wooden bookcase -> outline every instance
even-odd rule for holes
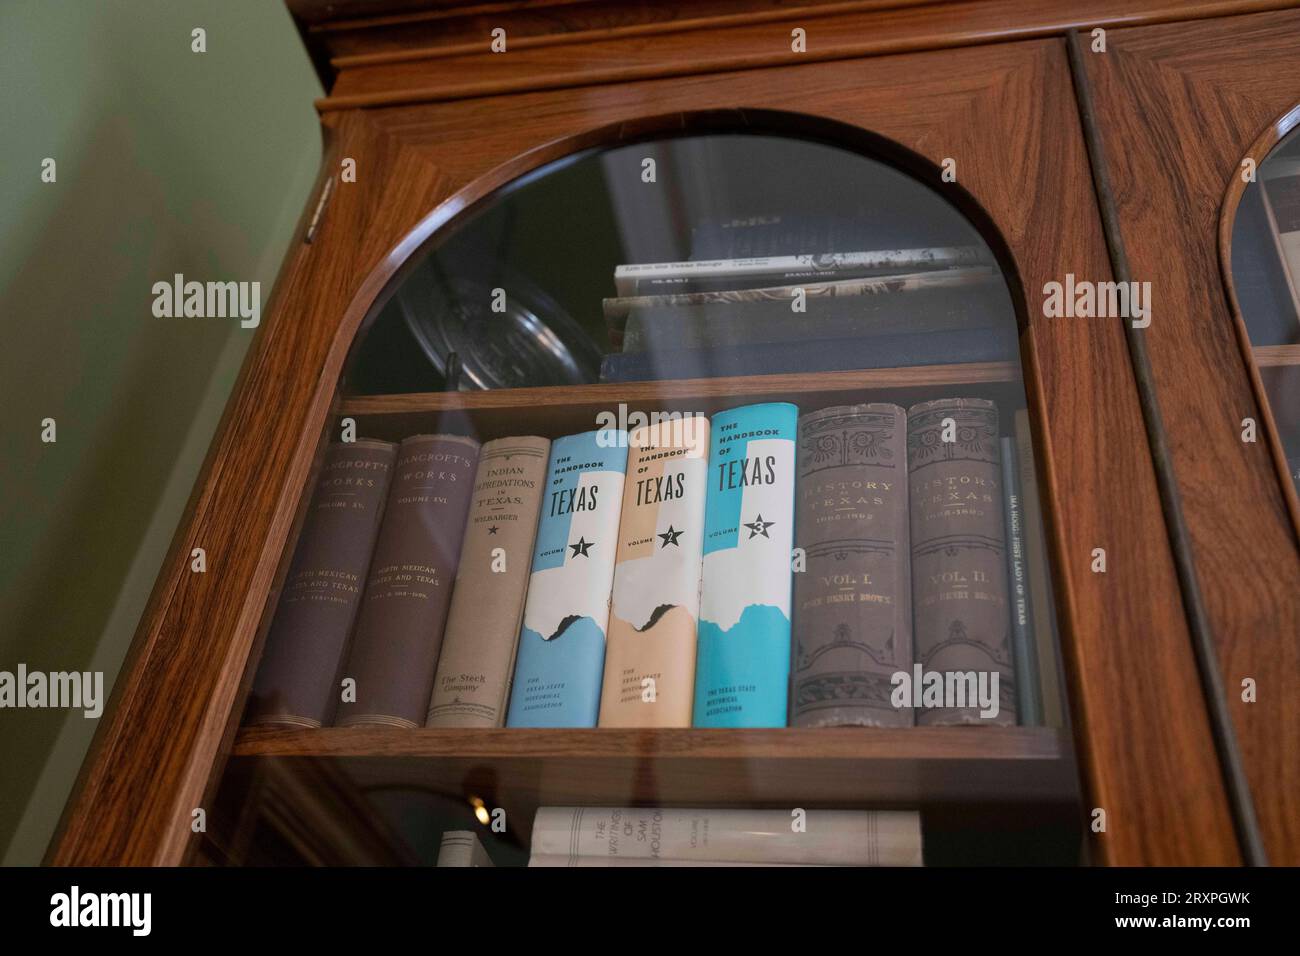
[[[1300,32],[1300,12],[1256,13],[1282,3],[1038,3],[856,2],[781,9],[723,0],[689,6],[529,3],[501,11],[445,4],[426,14],[366,17],[313,0],[289,0],[330,93],[319,104],[326,146],[318,183],[85,766],[49,855],[52,863],[153,864],[250,862],[274,856],[272,842],[311,862],[412,862],[365,796],[383,788],[417,787],[467,806],[503,807],[522,841],[536,806],[572,803],[921,808],[941,862],[1091,862],[1111,864],[1233,864],[1244,860],[1242,821],[1197,649],[1199,596],[1189,591],[1178,529],[1188,524],[1231,693],[1248,634],[1233,616],[1233,589],[1254,595],[1249,666],[1290,680],[1291,696],[1238,720],[1230,754],[1246,753],[1250,790],[1271,859],[1297,860],[1295,648],[1300,608],[1294,528],[1276,521],[1286,493],[1265,459],[1237,460],[1266,501],[1191,484],[1172,504],[1161,476],[1185,483],[1208,468],[1173,404],[1209,401],[1239,419],[1250,403],[1250,351],[1204,353],[1205,340],[1236,342],[1226,304],[1217,301],[1212,334],[1183,329],[1204,299],[1149,331],[1155,387],[1138,374],[1121,321],[1045,319],[1040,290],[1070,274],[1109,281],[1116,260],[1099,161],[1120,181],[1120,227],[1142,269],[1195,284],[1218,265],[1153,258],[1138,235],[1168,222],[1196,231],[1186,247],[1213,251],[1217,222],[1191,223],[1176,196],[1145,210],[1121,143],[1178,119],[1132,109],[1126,51],[1203,36],[1224,54],[1271,31]],[[930,397],[937,385],[984,397],[1026,396],[1033,427],[1071,719],[1068,728],[914,728],[903,730],[240,730],[239,718],[326,437],[350,416],[361,434],[390,439],[469,423],[480,437],[531,432],[554,436],[588,427],[600,408],[713,410],[772,398],[809,404]],[[745,129],[815,136],[891,162],[919,179],[937,183],[944,159],[957,158],[958,178],[944,194],[981,231],[1008,279],[1019,321],[1021,361],[564,388],[358,396],[339,388],[352,342],[374,321],[401,270],[433,236],[517,177],[578,151],[690,131]],[[1300,99],[1300,82],[1279,56],[1239,65],[1268,72],[1268,122]],[[1107,29],[1115,55],[1071,64],[1068,33]],[[1166,410],[1171,456],[1149,430],[1151,402]],[[1095,83],[1099,117],[1081,114],[1080,83]],[[485,39],[496,25],[507,29],[509,53],[492,54]],[[190,573],[192,548],[207,550],[209,573]],[[195,808],[212,810],[206,835],[191,828]],[[807,53],[790,51],[793,28],[806,29]],[[1094,548],[1106,549],[1108,573],[1090,571]],[[356,161],[356,182],[339,180],[343,160]],[[1093,807],[1106,810],[1105,832],[1090,828]],[[1187,141],[1184,156],[1197,157],[1212,144]],[[1263,543],[1259,555],[1243,551],[1248,535]],[[1283,733],[1256,717],[1292,721]]]

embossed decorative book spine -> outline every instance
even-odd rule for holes
[[[627,450],[626,431],[607,429],[562,437],[552,443],[508,713],[507,727],[594,727],[597,723]]]
[[[497,439],[483,444],[474,483],[473,495],[443,643],[426,720],[429,727],[499,727],[503,725],[525,601],[550,444],[547,438],[527,436]]]
[[[998,410],[992,401],[955,397],[914,405],[907,411],[915,660],[922,674],[942,677],[939,694],[929,679],[918,682],[924,706],[915,713],[919,725],[987,724],[1003,726],[1016,725],[1016,713],[1001,481]],[[996,714],[981,715],[977,689],[982,686],[988,699],[996,673],[998,685]],[[966,706],[952,706],[960,691]]]
[[[330,443],[280,597],[251,695],[248,723],[316,728],[331,722],[339,696],[339,672],[356,615],[379,528],[398,446],[378,440]]]
[[[791,564],[795,454],[798,408],[790,403],[762,403],[719,412],[712,419],[703,552],[696,680],[693,720],[698,727],[784,727],[787,722],[790,660]]]
[[[708,419],[695,415],[634,429],[629,434],[628,472],[623,497],[599,721],[601,727],[690,727],[692,715],[709,432]]]
[[[374,554],[344,678],[355,680],[355,701],[345,696],[339,705],[337,726],[373,724],[406,727],[420,726],[425,718],[462,542],[479,449],[475,440],[449,434],[410,437],[401,443],[379,539]]]
[[[792,720],[793,726],[911,726],[913,721],[912,707],[892,704],[893,674],[912,670],[909,522],[907,486],[906,412],[894,404],[877,403],[826,408],[800,417],[798,445],[799,472],[796,490],[796,546],[803,550],[807,567],[794,576]]]

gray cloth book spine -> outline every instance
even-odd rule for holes
[[[445,637],[426,717],[427,727],[503,727],[530,572],[551,442],[544,437],[505,437],[484,444],[479,461]]]
[[[379,440],[329,444],[284,582],[250,698],[248,723],[315,728],[330,723],[339,699],[339,673],[360,602],[367,571],[378,534],[398,446]]]
[[[343,695],[336,718],[337,726],[370,725],[417,727],[425,720],[458,561],[479,450],[477,441],[451,434],[408,437],[400,445],[381,530],[371,564],[344,677],[355,681],[355,699]]]

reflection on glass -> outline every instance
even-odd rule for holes
[[[1289,474],[1300,491],[1300,137],[1297,129],[1286,136],[1258,168],[1255,181],[1247,186],[1235,219],[1232,241],[1232,271],[1238,302],[1287,459]]]
[[[434,239],[411,266],[355,351],[346,382],[353,393],[465,390],[1016,360],[1015,319],[1004,281],[985,242],[961,214],[935,191],[885,163],[818,142],[748,133],[677,138],[590,151],[545,167],[497,194]]]

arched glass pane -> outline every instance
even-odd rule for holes
[[[1231,259],[1233,283],[1242,316],[1287,461],[1291,479],[1300,490],[1300,134],[1300,130],[1292,130],[1257,168],[1255,181],[1247,185],[1236,214],[1232,236]]]
[[[356,348],[346,381],[352,394],[461,390],[1017,360],[1015,318],[1006,287],[987,244],[961,213],[932,189],[886,163],[818,141],[735,133],[674,138],[587,152],[552,164],[499,192],[433,239],[396,283],[386,306]]]

